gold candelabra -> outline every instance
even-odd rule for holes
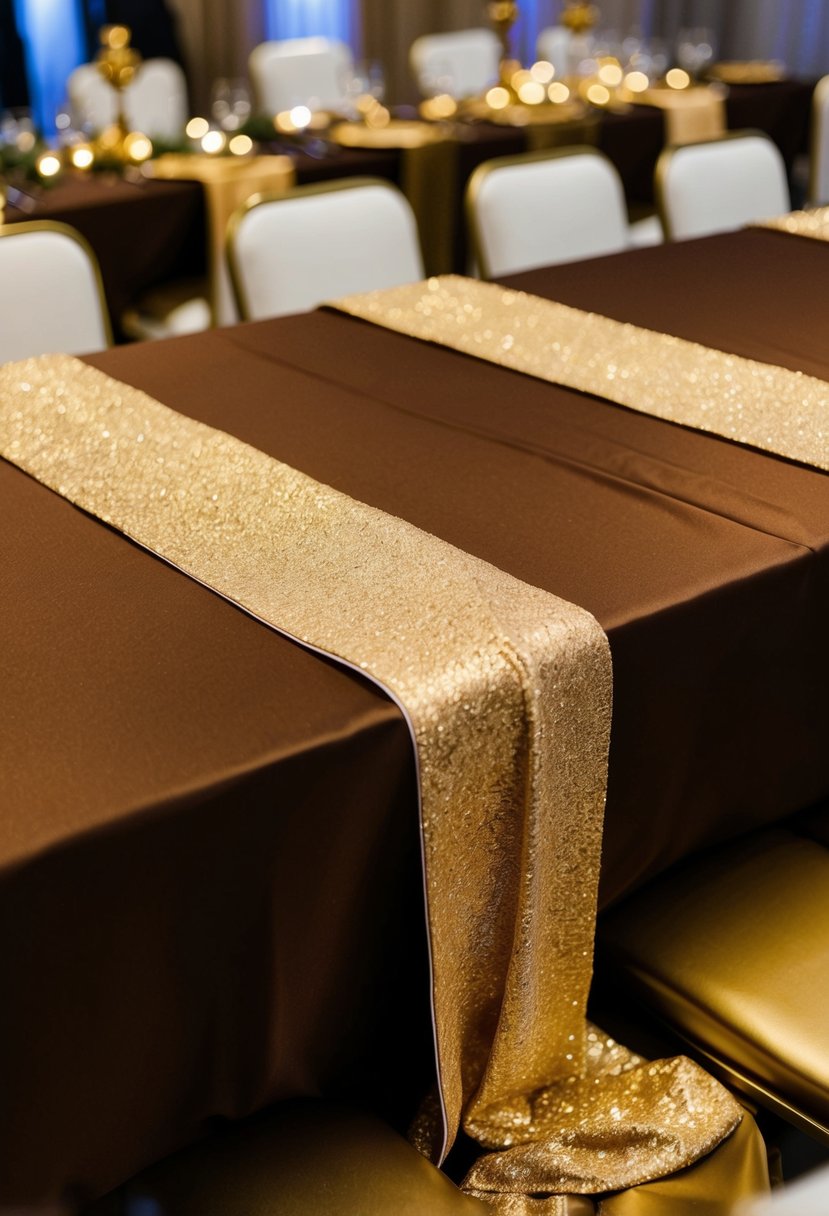
[[[141,63],[141,56],[131,45],[131,30],[123,25],[107,25],[100,30],[101,48],[96,58],[96,66],[101,76],[115,91],[117,99],[117,113],[116,122],[101,133],[97,142],[97,150],[101,156],[123,162],[133,159],[132,144],[140,133],[130,132],[127,122],[124,105],[124,91],[132,82]]]
[[[519,15],[519,4],[513,0],[491,0],[488,4],[488,15],[500,39],[502,48],[502,59],[507,60],[511,59],[510,32]]]
[[[561,23],[575,35],[587,34],[597,23],[599,15],[598,9],[594,4],[586,3],[581,0],[567,0],[567,4],[561,16]]]

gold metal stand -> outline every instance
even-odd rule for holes
[[[96,58],[96,66],[103,79],[115,90],[117,99],[117,115],[116,122],[101,132],[95,144],[96,159],[109,160],[125,163],[135,159],[131,149],[135,143],[136,133],[130,131],[127,123],[124,106],[124,90],[130,85],[141,62],[141,55],[131,45],[131,30],[124,25],[109,25],[102,28],[100,36],[102,46]]]

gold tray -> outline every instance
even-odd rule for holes
[[[712,66],[707,73],[709,79],[719,81],[726,84],[753,84],[774,83],[786,79],[786,67],[781,61],[723,61]]]
[[[427,123],[413,120],[392,119],[386,126],[372,127],[356,122],[342,122],[333,127],[327,138],[343,147],[366,149],[398,149],[415,148],[439,141],[443,136],[439,130]]]

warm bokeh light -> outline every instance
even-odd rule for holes
[[[561,104],[569,100],[570,96],[570,89],[562,82],[553,82],[548,88],[547,93],[549,100],[556,104]]]
[[[627,89],[634,93],[641,93],[646,91],[649,87],[649,80],[647,75],[643,72],[634,70],[628,73],[624,78],[624,84]]]
[[[555,75],[555,68],[551,63],[545,60],[540,60],[533,64],[530,71],[532,78],[542,84],[547,85],[552,81]]]
[[[598,73],[598,79],[604,85],[610,88],[618,87],[622,83],[623,73],[621,66],[616,60],[602,63]]]
[[[374,100],[372,106],[368,108],[364,114],[364,121],[367,127],[374,129],[381,129],[388,126],[391,120],[391,114],[389,110],[378,101]]]
[[[131,31],[127,26],[120,24],[113,24],[103,27],[100,33],[102,44],[107,47],[114,50],[122,50],[129,45],[131,38]]]
[[[426,100],[421,104],[420,113],[427,120],[437,121],[452,118],[456,113],[458,108],[457,101],[449,94],[443,93]]]
[[[294,106],[290,111],[290,117],[295,129],[301,130],[307,127],[311,123],[312,113],[310,109],[304,105]]]
[[[672,68],[666,74],[665,80],[667,85],[671,88],[679,90],[689,87],[690,83],[690,76],[686,71],[680,68]]]
[[[139,132],[133,132],[126,136],[124,143],[124,148],[127,155],[132,162],[139,164],[150,159],[153,152],[152,142],[147,136]]]
[[[587,100],[592,104],[598,106],[603,106],[608,104],[611,96],[609,91],[603,84],[594,83],[589,86],[586,92]]]
[[[77,168],[81,170],[85,170],[91,167],[94,161],[94,155],[91,148],[86,145],[77,145],[72,150],[70,154],[71,163]]]
[[[34,131],[30,130],[20,130],[15,139],[15,145],[20,152],[26,153],[30,152],[34,148],[36,141],[36,137]]]
[[[220,153],[224,150],[226,143],[226,138],[223,132],[218,130],[208,130],[201,140],[201,146],[203,151],[208,154],[213,155]]]
[[[206,135],[209,130],[209,122],[205,118],[197,116],[190,119],[185,128],[186,135],[191,139],[196,140],[200,140]]]
[[[48,178],[53,177],[59,173],[61,169],[61,162],[58,156],[51,152],[47,152],[40,156],[36,163],[37,171],[41,177]]]
[[[506,88],[499,86],[495,86],[488,91],[485,96],[486,103],[492,110],[500,110],[504,109],[509,105],[510,99],[510,95]]]
[[[249,154],[253,149],[253,142],[250,137],[244,134],[237,134],[230,139],[229,146],[229,150],[233,155],[242,156]]]
[[[523,85],[533,80],[530,70],[521,68],[510,75],[510,83],[512,87],[517,93]]]
[[[543,84],[535,80],[531,80],[519,86],[518,93],[519,100],[525,104],[530,105],[537,105],[543,103],[546,98],[546,90]]]

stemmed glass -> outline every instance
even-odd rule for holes
[[[382,63],[376,60],[356,62],[345,84],[345,93],[350,116],[358,118],[364,112],[367,98],[378,104],[384,100],[386,87],[385,74]]]
[[[699,79],[711,65],[714,59],[715,52],[714,35],[711,29],[704,27],[691,27],[680,30],[677,45],[677,64],[686,71],[692,79]]]
[[[212,94],[211,113],[215,122],[228,134],[234,133],[244,126],[251,114],[251,99],[246,80],[238,78],[219,78],[214,84]]]

